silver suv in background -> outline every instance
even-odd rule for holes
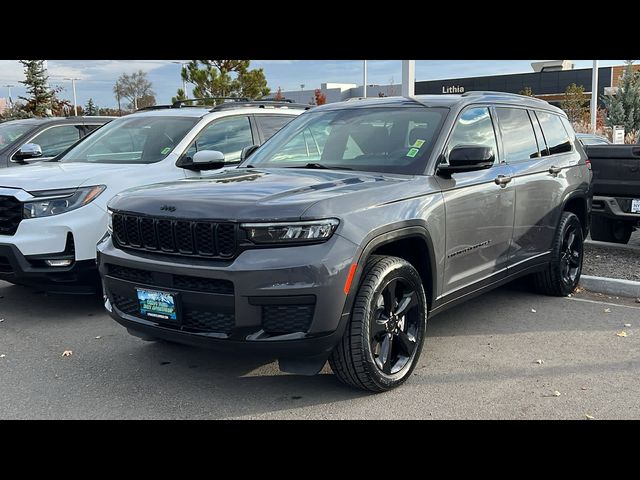
[[[301,114],[237,167],[210,177],[156,185],[119,194],[109,202],[110,233],[98,246],[98,260],[105,293],[105,305],[112,317],[136,336],[219,348],[261,350],[279,358],[281,370],[314,375],[328,361],[339,379],[351,386],[377,392],[391,389],[409,378],[423,348],[428,317],[520,276],[528,275],[541,293],[561,296],[570,294],[579,282],[591,203],[591,175],[582,147],[563,112],[540,99],[485,91],[458,95],[394,97],[328,104]]]

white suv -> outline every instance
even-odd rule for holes
[[[153,107],[112,121],[54,160],[19,169],[5,169],[0,172],[0,279],[13,283],[34,286],[54,292],[73,292],[94,291],[97,284],[96,244],[105,234],[108,221],[107,202],[123,190],[155,183],[205,175],[206,171],[215,170],[238,163],[247,147],[260,144],[310,106],[268,101],[231,101],[212,107],[187,107],[181,102],[168,106]]]

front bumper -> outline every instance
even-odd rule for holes
[[[245,250],[232,262],[168,256],[115,248],[109,237],[98,245],[98,262],[105,295],[105,307],[116,321],[138,334],[201,346],[236,349],[243,348],[267,352],[280,356],[312,356],[330,352],[341,336],[349,314],[345,309],[346,296],[344,286],[358,246],[336,234],[327,242],[316,245]],[[178,294],[180,305],[180,323],[164,322],[139,314],[136,287],[167,291]]]
[[[637,222],[635,223],[640,223],[640,213],[630,213],[632,198],[630,197],[616,197],[594,196],[592,206],[592,215],[597,215],[619,220]],[[639,195],[634,198],[640,198],[640,193]]]
[[[8,244],[0,244],[0,280],[4,280],[12,283],[41,288],[53,293],[93,293],[99,285],[95,260],[75,261],[68,267],[47,267],[41,258],[24,256],[16,246]],[[50,257],[66,258],[63,252],[56,255],[52,254]]]

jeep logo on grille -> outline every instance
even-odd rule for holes
[[[168,205],[164,205],[162,206],[161,206],[160,210],[164,211],[173,212],[177,209],[176,208],[175,206]]]

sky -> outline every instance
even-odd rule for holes
[[[182,85],[180,70],[179,60],[47,60],[47,66],[51,85],[58,85],[64,88],[59,97],[73,100],[71,81],[64,78],[76,78],[76,89],[78,105],[84,105],[90,97],[99,107],[115,107],[117,104],[112,92],[113,85],[120,74],[142,70],[148,73],[148,79],[152,82],[158,103],[168,103]],[[279,86],[285,91],[298,90],[305,84],[305,89],[319,88],[322,82],[362,84],[362,60],[253,60],[250,68],[263,68],[271,91],[275,92]],[[539,60],[416,60],[416,81],[532,72],[531,62]],[[401,60],[370,60],[368,64],[368,84],[384,85],[401,83]],[[7,85],[16,85],[11,89],[13,99],[25,94],[23,86],[18,82],[24,79],[22,66],[17,60],[0,60],[0,98],[9,96]],[[592,68],[592,60],[576,60],[574,68]],[[600,60],[600,67],[623,64],[624,60]]]

